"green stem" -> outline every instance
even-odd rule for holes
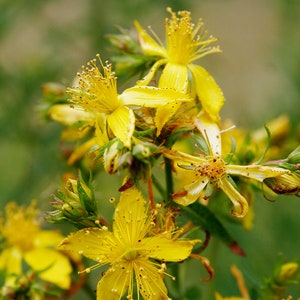
[[[173,180],[172,167],[171,160],[165,157],[164,159],[165,161],[165,171],[166,189],[166,194],[167,192],[166,199],[167,203],[172,204],[173,202],[172,196],[171,196],[174,192],[174,185]]]
[[[85,293],[86,294],[87,294],[90,299],[95,300],[96,297],[96,293],[95,292],[87,282],[82,286],[84,287],[82,287]]]
[[[158,180],[153,174],[152,177],[152,182],[156,189],[158,191],[162,198],[165,198],[166,196],[166,192],[163,187]]]

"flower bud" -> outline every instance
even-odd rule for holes
[[[116,173],[121,167],[127,165],[128,163],[129,165],[132,160],[132,156],[130,152],[127,152],[127,149],[123,147],[123,145],[119,140],[115,140],[110,146],[106,148],[103,156],[104,162],[104,168],[107,173],[112,174]]]
[[[44,95],[48,96],[50,95],[61,96],[65,94],[65,89],[67,88],[63,85],[59,83],[51,82],[47,82],[49,83],[45,83],[42,87],[42,92],[43,90]]]
[[[293,194],[294,195],[298,195],[300,188],[300,177],[297,173],[293,173],[292,172],[284,174],[273,178],[265,178],[264,183],[276,193],[279,194],[284,194],[289,195]]]
[[[298,263],[294,262],[289,262],[282,265],[281,265],[279,273],[276,279],[276,281],[278,284],[285,285],[290,283],[290,282],[295,280],[298,275],[298,271],[299,267]]]
[[[299,164],[299,170],[300,168],[300,146],[297,147],[297,148],[288,155],[288,159],[287,162],[291,164]]]
[[[80,176],[76,181],[73,177],[68,177],[70,178],[65,179],[65,183],[62,191],[58,192],[54,202],[52,202],[52,206],[57,210],[48,213],[46,219],[50,222],[54,223],[63,221],[67,221],[72,224],[79,228],[90,227],[95,227],[95,221],[98,220],[97,207],[93,192],[89,185],[86,184]]]
[[[142,144],[137,144],[139,145],[134,146],[133,151],[133,155],[137,157],[137,158],[141,157],[139,158],[146,158],[150,156],[151,154],[151,152],[149,148]]]

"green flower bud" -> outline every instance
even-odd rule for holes
[[[97,207],[93,192],[90,186],[86,184],[80,176],[79,179],[74,179],[71,175],[65,180],[65,184],[62,191],[58,192],[54,202],[51,203],[56,210],[48,213],[46,218],[48,222],[54,223],[63,221],[67,221],[72,224],[79,228],[94,227],[98,224],[95,223],[99,218],[97,211]]]
[[[287,162],[292,164],[296,164],[300,164],[300,147],[299,145],[296,149],[289,154]],[[300,165],[299,165],[299,169],[300,169]]]

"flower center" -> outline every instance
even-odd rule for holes
[[[35,204],[31,204],[28,208],[19,207],[14,203],[10,203],[6,208],[7,221],[3,224],[2,233],[5,239],[7,244],[11,246],[16,247],[23,251],[29,251],[33,246],[34,240],[36,235],[39,231],[39,224],[36,219],[38,211],[35,207]]]
[[[221,179],[226,173],[225,163],[224,160],[219,157],[211,157],[213,158],[207,160],[207,162],[203,163],[197,168],[197,172],[202,176],[205,176],[210,178],[210,182],[217,182],[221,180]]]
[[[87,66],[82,66],[82,72],[77,74],[78,80],[77,85],[73,88],[66,89],[67,91],[72,97],[71,102],[72,102],[81,106],[89,111],[102,113],[106,114],[110,114],[118,108],[122,104],[118,98],[116,83],[117,79],[114,72],[113,73],[111,64],[103,65],[99,55],[97,55],[103,70],[103,75],[97,65],[97,60],[95,59],[88,62]]]
[[[191,22],[191,17],[190,12],[186,11],[182,11],[178,12],[178,15],[170,9],[167,10],[171,15],[171,19],[166,19],[166,41],[169,61],[176,64],[181,64],[186,65],[193,61],[211,53],[216,53],[220,52],[219,47],[214,47],[208,46],[217,40],[217,39],[211,36],[207,36],[207,34],[203,27],[204,25],[202,21],[200,20],[195,24]]]
[[[125,253],[123,256],[124,259],[128,261],[134,260],[134,259],[138,257],[138,251],[135,249],[129,248]]]

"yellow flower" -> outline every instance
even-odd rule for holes
[[[135,26],[139,34],[140,43],[145,55],[161,57],[153,66],[144,79],[139,82],[140,85],[145,85],[150,82],[160,66],[165,65],[159,81],[159,87],[172,87],[184,92],[188,92],[190,74],[192,77],[192,81],[191,85],[199,99],[203,108],[209,115],[212,120],[219,121],[219,112],[224,102],[223,93],[211,75],[202,67],[193,63],[196,60],[211,53],[221,52],[218,47],[210,47],[209,45],[217,40],[213,37],[206,37],[206,33],[203,28],[203,24],[200,19],[197,24],[191,23],[191,19],[190,12],[186,11],[177,12],[177,16],[169,7],[167,10],[171,15],[171,19],[166,19],[166,43],[165,48],[160,41],[156,42],[140,25],[136,20]],[[175,113],[180,104],[176,106],[160,108],[156,117],[156,121],[161,128],[169,117]]]
[[[238,165],[228,164],[222,159],[221,138],[221,134],[218,125],[211,120],[205,113],[201,112],[195,120],[195,125],[203,135],[210,150],[210,154],[202,154],[195,156],[177,151],[164,150],[166,157],[180,161],[181,166],[184,170],[185,178],[184,191],[174,194],[175,201],[183,205],[188,205],[194,202],[200,197],[205,197],[205,188],[211,183],[216,184],[218,188],[221,188],[230,199],[234,206],[235,210],[232,214],[237,217],[244,217],[248,210],[248,202],[239,192],[236,188],[230,176],[231,175],[241,176],[262,182],[267,178],[274,178],[286,174],[290,174],[290,171],[276,167],[256,165]],[[186,167],[184,164],[189,163]]]
[[[1,234],[4,241],[4,248],[0,255],[0,270],[4,271],[6,275],[6,286],[14,286],[15,276],[22,275],[24,271],[22,266],[25,262],[34,272],[38,272],[38,275],[41,279],[54,284],[63,289],[68,289],[71,283],[71,279],[70,275],[72,271],[71,263],[68,258],[55,248],[61,241],[63,237],[59,232],[55,231],[41,229],[40,224],[37,220],[38,211],[36,207],[36,203],[32,202],[27,208],[20,206],[13,202],[6,205],[6,220],[2,219],[0,224]]]
[[[73,88],[69,88],[67,91],[72,97],[71,102],[78,105],[88,111],[105,116],[105,122],[99,129],[101,133],[106,132],[106,123],[111,132],[124,143],[126,147],[130,148],[131,144],[131,138],[133,134],[135,126],[135,118],[133,110],[127,106],[153,107],[159,107],[170,103],[186,101],[191,99],[186,95],[173,89],[164,89],[152,87],[140,87],[136,86],[127,89],[120,94],[117,93],[117,80],[110,64],[103,65],[98,55],[104,74],[101,73],[96,63],[96,59],[89,62],[86,67],[83,66],[82,72],[77,74],[77,83]]]
[[[61,246],[62,249],[79,253],[97,262],[94,266],[85,270],[86,272],[104,265],[109,264],[110,266],[98,283],[97,290],[97,300],[103,299],[107,300],[120,299],[128,291],[127,299],[133,299],[134,292],[134,282],[136,282],[137,293],[142,295],[144,299],[168,299],[167,290],[162,278],[165,273],[166,266],[165,261],[179,262],[186,259],[190,254],[194,244],[199,240],[179,240],[171,239],[170,232],[166,231],[153,236],[152,234],[154,223],[153,215],[149,213],[144,199],[140,191],[133,187],[121,193],[120,200],[115,210],[112,232],[107,230],[105,227],[100,228],[89,228],[78,231],[68,236],[63,242]],[[151,258],[162,261],[162,265],[148,259]]]

